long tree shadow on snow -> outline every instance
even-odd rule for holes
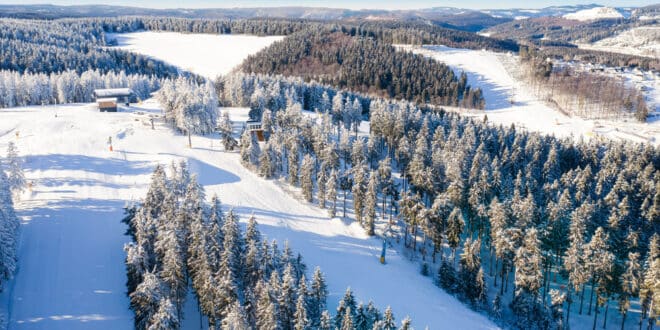
[[[66,199],[38,207],[22,210],[19,215],[28,220],[23,222],[17,273],[11,285],[9,308],[9,329],[52,329],[127,328],[132,325],[132,315],[128,309],[128,300],[125,294],[125,274],[123,245],[130,240],[124,233],[126,226],[120,222],[125,200],[74,199]]]
[[[131,161],[115,158],[103,158],[80,155],[51,154],[45,155],[31,155],[24,157],[24,169],[29,171],[32,170],[70,170],[75,171],[79,170],[106,174],[111,175],[141,175],[150,173],[154,167],[153,163],[144,161]]]

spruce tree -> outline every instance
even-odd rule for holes
[[[365,199],[365,172],[363,166],[357,163],[353,169],[353,183],[352,188],[354,211],[356,220],[359,224],[363,225],[363,214]]]
[[[24,191],[27,184],[23,171],[22,167],[22,163],[21,159],[18,154],[18,150],[14,142],[9,141],[7,149],[6,165],[7,175],[7,182],[13,194],[18,195]]]
[[[397,328],[395,321],[395,319],[390,306],[388,306],[385,311],[383,319],[381,325],[380,323],[381,327],[380,329],[387,330],[396,330]]]
[[[515,263],[515,281],[516,289],[514,298],[511,303],[511,308],[515,318],[514,325],[520,329],[544,329],[547,321],[546,314],[542,307],[539,297],[539,293],[542,283],[542,269],[541,271],[542,258],[539,241],[536,229],[532,228],[527,230],[522,244],[516,252]]]
[[[302,193],[304,200],[308,202],[312,202],[313,198],[313,193],[314,187],[313,180],[314,162],[313,158],[309,155],[304,156],[302,164],[300,174],[300,178]]]
[[[337,173],[335,169],[332,169],[329,176],[327,183],[326,192],[326,196],[323,198],[332,204],[328,209],[328,216],[333,219],[336,215],[337,193],[337,184],[338,186],[337,177]]]
[[[465,224],[463,218],[462,213],[459,208],[454,208],[449,217],[447,221],[447,241],[449,246],[452,250],[452,264],[455,264],[456,250],[460,242],[460,237],[463,231]]]
[[[370,175],[369,181],[367,186],[367,190],[365,198],[365,228],[367,232],[367,235],[371,236],[375,235],[375,224],[377,201],[377,194],[378,184],[376,172],[372,171]]]
[[[324,310],[321,315],[321,316],[318,328],[320,330],[331,330],[333,329],[331,317],[328,311]]]

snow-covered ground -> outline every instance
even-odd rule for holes
[[[644,26],[634,28],[623,32],[615,36],[600,40],[592,44],[579,44],[580,48],[604,51],[657,58],[660,58],[660,26]]]
[[[613,8],[607,7],[597,7],[595,8],[582,10],[574,13],[570,13],[563,16],[564,18],[569,19],[581,21],[585,21],[607,19],[623,19],[624,15],[617,10]]]
[[[216,137],[193,137],[193,149],[187,148],[187,137],[176,135],[157,118],[155,131],[150,128],[149,117],[160,115],[154,100],[149,101],[118,113],[98,113],[93,105],[75,105],[20,108],[0,111],[0,150],[14,139],[25,158],[26,177],[33,183],[32,189],[17,206],[22,225],[18,272],[2,295],[3,306],[8,306],[9,329],[126,329],[132,326],[132,317],[125,294],[125,273],[122,246],[128,239],[124,234],[125,226],[120,221],[124,204],[145,195],[154,164],[169,164],[172,160],[185,159],[206,189],[208,197],[217,192],[226,208],[233,207],[245,221],[250,214],[256,215],[264,234],[282,243],[288,239],[293,250],[302,252],[310,270],[319,265],[327,275],[330,293],[329,306],[332,310],[349,285],[360,300],[372,299],[381,308],[391,305],[399,321],[410,314],[416,327],[422,329],[427,325],[432,329],[453,325],[467,329],[491,329],[497,327],[485,317],[472,311],[434,285],[431,278],[420,276],[418,266],[390,249],[384,266],[378,262],[382,241],[365,236],[363,229],[354,223],[328,218],[326,212],[295,197],[296,192],[285,190],[276,182],[262,179],[242,166],[237,153],[224,153]],[[244,117],[244,111],[229,109],[231,116]],[[112,136],[114,151],[108,151],[107,138]]]
[[[140,32],[120,34],[108,34],[106,38],[110,40],[117,40],[119,48],[160,59],[176,66],[183,70],[188,71],[213,79],[220,75],[227,74],[238,65],[249,55],[256,53],[276,41],[281,40],[282,36],[273,36],[263,37],[248,35],[182,34],[184,33],[144,31]]]
[[[570,136],[587,139],[603,137],[660,144],[660,121],[655,121],[645,124],[641,123],[605,120],[587,120],[576,117],[569,117],[554,109],[537,99],[525,84],[512,73],[516,67],[517,57],[512,55],[483,51],[450,48],[443,46],[430,46],[416,47],[404,45],[396,45],[399,49],[416,53],[431,57],[448,65],[458,72],[463,71],[468,75],[468,81],[472,86],[479,87],[483,90],[486,103],[486,111],[468,111],[460,109],[453,109],[469,116],[482,117],[487,114],[489,122],[506,125],[512,124],[530,130],[562,137]]]

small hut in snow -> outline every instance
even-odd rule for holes
[[[133,95],[133,91],[129,88],[118,88],[114,89],[98,89],[94,90],[94,98],[96,99],[100,112],[117,112],[117,102],[123,103],[127,106],[129,105],[130,99]]]

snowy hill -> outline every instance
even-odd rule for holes
[[[187,147],[187,138],[174,133],[161,117],[161,110],[153,98],[117,113],[99,113],[93,103],[0,110],[0,150],[14,140],[25,159],[26,176],[33,188],[16,207],[23,222],[19,256],[19,270],[0,297],[7,309],[9,328],[32,329],[127,329],[132,327],[132,314],[128,307],[123,245],[130,237],[123,235],[127,227],[121,223],[123,206],[145,195],[152,170],[156,164],[169,164],[173,161],[186,160],[209,197],[217,193],[226,208],[233,208],[243,222],[254,213],[263,234],[282,243],[288,240],[292,249],[302,253],[310,270],[319,265],[327,277],[330,295],[328,309],[334,310],[347,287],[351,287],[357,299],[365,302],[371,298],[381,310],[390,304],[398,320],[410,315],[416,328],[438,329],[441,325],[453,325],[471,329],[494,329],[498,327],[485,317],[473,311],[435,285],[433,279],[419,274],[419,265],[389,248],[386,266],[379,263],[382,241],[366,236],[362,227],[349,220],[329,219],[326,211],[300,201],[296,191],[278,182],[261,178],[241,165],[238,153],[225,153],[216,136],[192,137],[192,149]],[[191,34],[131,34],[132,46],[152,56],[209,77],[232,70],[222,59],[240,59],[248,53],[224,38],[207,39]],[[197,312],[188,303],[184,319],[184,329],[197,329]],[[247,109],[225,109],[233,120],[246,120]],[[170,47],[164,47],[151,39],[169,37]],[[226,47],[220,52],[198,52],[203,47]],[[191,53],[196,61],[181,62],[182,52]],[[112,137],[114,151],[108,151],[107,138]],[[150,118],[155,118],[156,126],[152,131]],[[210,46],[204,41],[221,43]]]
[[[518,68],[517,59],[514,55],[499,54],[492,52],[450,48],[443,46],[427,46],[421,47],[399,46],[400,48],[431,57],[448,65],[456,71],[464,71],[473,86],[479,87],[483,90],[486,103],[486,111],[467,111],[463,109],[453,109],[465,115],[482,118],[486,114],[490,122],[507,126],[512,124],[530,130],[560,137],[572,137],[588,139],[598,139],[603,138],[641,142],[650,142],[657,145],[660,141],[660,121],[655,121],[643,124],[639,123],[608,120],[589,120],[568,116],[552,108],[536,97],[525,83],[515,77],[514,71]]]
[[[420,276],[418,266],[394,251],[388,251],[388,265],[381,265],[378,260],[382,241],[367,237],[359,224],[328,218],[325,211],[301,201],[275,182],[263,179],[241,166],[238,153],[225,153],[219,145],[217,136],[193,137],[193,149],[187,148],[187,137],[173,134],[168,125],[157,118],[156,130],[151,129],[149,118],[159,116],[160,110],[153,100],[119,113],[98,113],[93,104],[22,108],[0,111],[0,149],[16,137],[14,132],[19,131],[21,136],[16,142],[25,158],[26,176],[33,184],[32,193],[26,195],[17,208],[23,221],[18,274],[1,298],[8,302],[9,328],[84,329],[130,329],[132,317],[126,296],[122,244],[128,240],[121,220],[123,205],[145,194],[151,171],[157,163],[168,164],[174,160],[186,159],[209,195],[218,194],[226,208],[233,207],[244,222],[250,214],[255,214],[263,234],[282,243],[288,239],[293,250],[302,252],[310,270],[319,265],[328,277],[330,309],[334,309],[346,288],[350,286],[360,300],[372,299],[381,308],[391,305],[399,320],[410,314],[416,327],[436,329],[439,321],[472,329],[490,329],[497,328],[487,318],[472,311],[433,284],[432,279]],[[245,117],[245,110],[230,109],[231,117]],[[108,137],[113,139],[114,151],[110,152],[106,144]]]
[[[595,8],[582,10],[574,13],[567,14],[562,17],[569,19],[581,21],[586,21],[608,19],[623,19],[624,15],[615,9],[608,7],[599,7]]]

